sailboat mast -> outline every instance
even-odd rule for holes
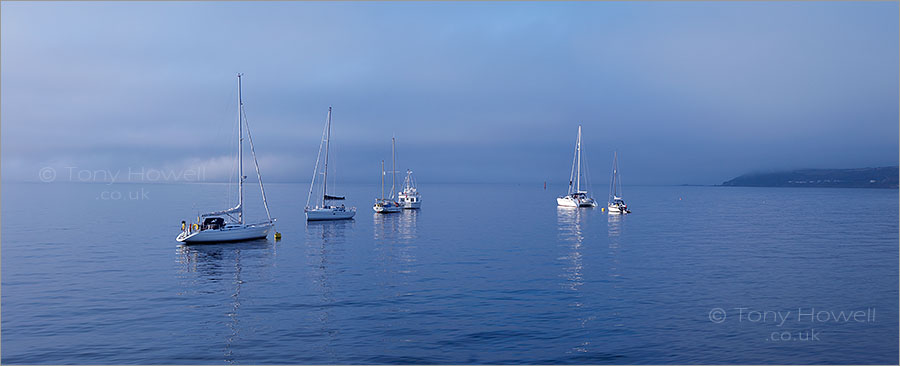
[[[244,180],[242,158],[242,144],[243,140],[242,127],[242,98],[241,91],[242,87],[241,82],[242,73],[238,73],[237,75],[239,83],[238,103],[238,107],[239,147],[239,175],[238,179],[239,183],[239,202],[238,206],[242,209],[238,213],[239,223],[243,224],[242,207],[243,197],[243,182]]]
[[[382,171],[382,182],[381,186],[382,190],[381,195],[381,200],[384,200],[384,178],[385,174],[384,167],[384,160],[381,161]]]
[[[327,198],[327,182],[328,160],[329,155],[330,135],[330,130],[332,114],[332,108],[330,105],[328,113],[326,132],[326,142],[325,159],[324,166],[323,189],[323,208],[325,205],[325,201]]]
[[[576,193],[580,191],[580,180],[581,174],[580,176],[581,164],[581,141],[582,137],[581,129],[581,125],[579,125],[578,131],[576,152],[577,156],[577,160],[576,187]]]

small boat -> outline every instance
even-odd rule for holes
[[[394,168],[395,164],[395,139],[392,137],[392,183],[390,195],[386,198],[384,194],[385,175],[386,173],[384,169],[384,162],[382,159],[382,191],[381,198],[376,199],[373,209],[376,213],[394,213],[402,211],[402,206],[394,199],[395,193],[395,182],[396,172]]]
[[[241,93],[241,78],[242,74],[238,74],[238,170],[238,204],[234,208],[199,215],[196,224],[187,225],[186,221],[182,221],[182,231],[176,238],[177,242],[189,243],[231,242],[265,238],[273,226],[275,221],[270,215],[256,157],[249,126],[244,115]],[[243,211],[243,184],[246,177],[243,173],[243,129],[246,125],[247,136],[251,146],[251,151],[256,169],[263,202],[268,220],[263,222],[248,224],[244,222]]]
[[[403,190],[398,194],[399,202],[404,209],[419,209],[421,206],[421,196],[417,190],[417,186],[412,174],[412,170],[407,170],[407,174],[403,186]]]
[[[619,175],[617,164],[617,152],[614,152],[613,170],[610,188],[610,193],[607,207],[609,214],[626,214],[631,212],[628,208],[621,196],[621,181]]]
[[[332,108],[329,106],[325,127],[319,149],[305,209],[305,214],[308,221],[337,220],[341,220],[352,219],[357,211],[355,207],[346,208],[343,204],[339,206],[331,202],[336,201],[344,200],[345,196],[330,195],[327,190],[328,184],[327,178],[329,158],[329,152],[331,136]],[[311,198],[316,186],[317,178],[321,173],[322,177],[322,189],[321,194],[318,194],[315,202],[311,205]],[[324,163],[320,173],[319,164],[323,149],[324,147]]]
[[[556,199],[559,206],[570,207],[596,207],[597,203],[587,190],[582,190],[581,182],[583,174],[586,169],[582,169],[583,165],[582,156],[582,134],[581,127],[579,124],[576,142],[575,155],[573,159],[572,171],[571,171],[567,194]],[[590,185],[588,181],[586,188]]]

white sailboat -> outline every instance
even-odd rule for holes
[[[384,169],[384,162],[382,159],[382,191],[381,198],[376,199],[373,209],[376,213],[393,213],[400,212],[402,209],[401,205],[394,199],[395,195],[395,180],[396,175],[395,164],[395,140],[392,136],[392,183],[390,195],[386,198],[384,194],[385,175],[386,173]]]
[[[597,203],[586,189],[582,190],[581,180],[583,175],[582,146],[582,134],[581,127],[579,124],[576,142],[575,155],[573,159],[573,164],[569,182],[568,191],[566,195],[557,198],[557,202],[559,206],[570,207],[596,207]]]
[[[421,206],[421,196],[417,190],[417,186],[411,170],[407,170],[407,174],[401,191],[398,196],[399,202],[404,209],[419,209]]]
[[[249,126],[244,115],[241,93],[241,78],[242,74],[238,74],[238,193],[238,205],[232,208],[200,215],[197,219],[197,224],[186,225],[186,222],[182,221],[182,231],[175,239],[180,242],[191,243],[229,242],[265,238],[273,226],[275,221],[270,215],[256,157]],[[244,223],[243,210],[243,184],[246,177],[243,173],[243,125],[247,126],[247,136],[251,146],[251,152],[253,157],[263,202],[266,211],[267,221],[250,224]]]
[[[631,212],[628,208],[621,196],[622,194],[621,183],[617,163],[617,152],[614,152],[613,170],[612,175],[609,198],[607,207],[609,214],[626,214]]]
[[[333,108],[329,107],[325,128],[316,162],[305,209],[305,214],[308,221],[335,220],[343,220],[353,218],[356,212],[356,207],[347,208],[342,204],[339,206],[331,204],[331,201],[344,200],[344,196],[329,195],[327,189],[327,179],[331,133],[332,109]],[[314,205],[310,205],[312,196],[319,174],[323,175],[322,182],[322,189],[321,194],[317,195]],[[324,147],[324,164],[321,174],[319,171],[319,162]]]

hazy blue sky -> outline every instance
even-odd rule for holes
[[[308,181],[328,106],[333,105],[336,174],[346,181],[378,182],[380,158],[389,159],[391,134],[397,135],[400,167],[414,169],[421,182],[560,182],[568,179],[577,124],[584,124],[585,152],[595,184],[608,181],[613,149],[618,149],[625,184],[715,184],[750,171],[798,168],[840,168],[898,164],[898,2],[735,2],[557,3],[405,2],[389,3],[240,2],[2,3],[0,30],[2,171],[4,180],[38,180],[41,167],[101,170],[204,168],[210,181],[230,172],[235,118],[236,72],[244,72],[244,99],[265,181]]]

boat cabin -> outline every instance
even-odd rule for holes
[[[225,223],[224,218],[220,217],[209,217],[205,218],[201,227],[201,230],[217,230],[225,227]]]

